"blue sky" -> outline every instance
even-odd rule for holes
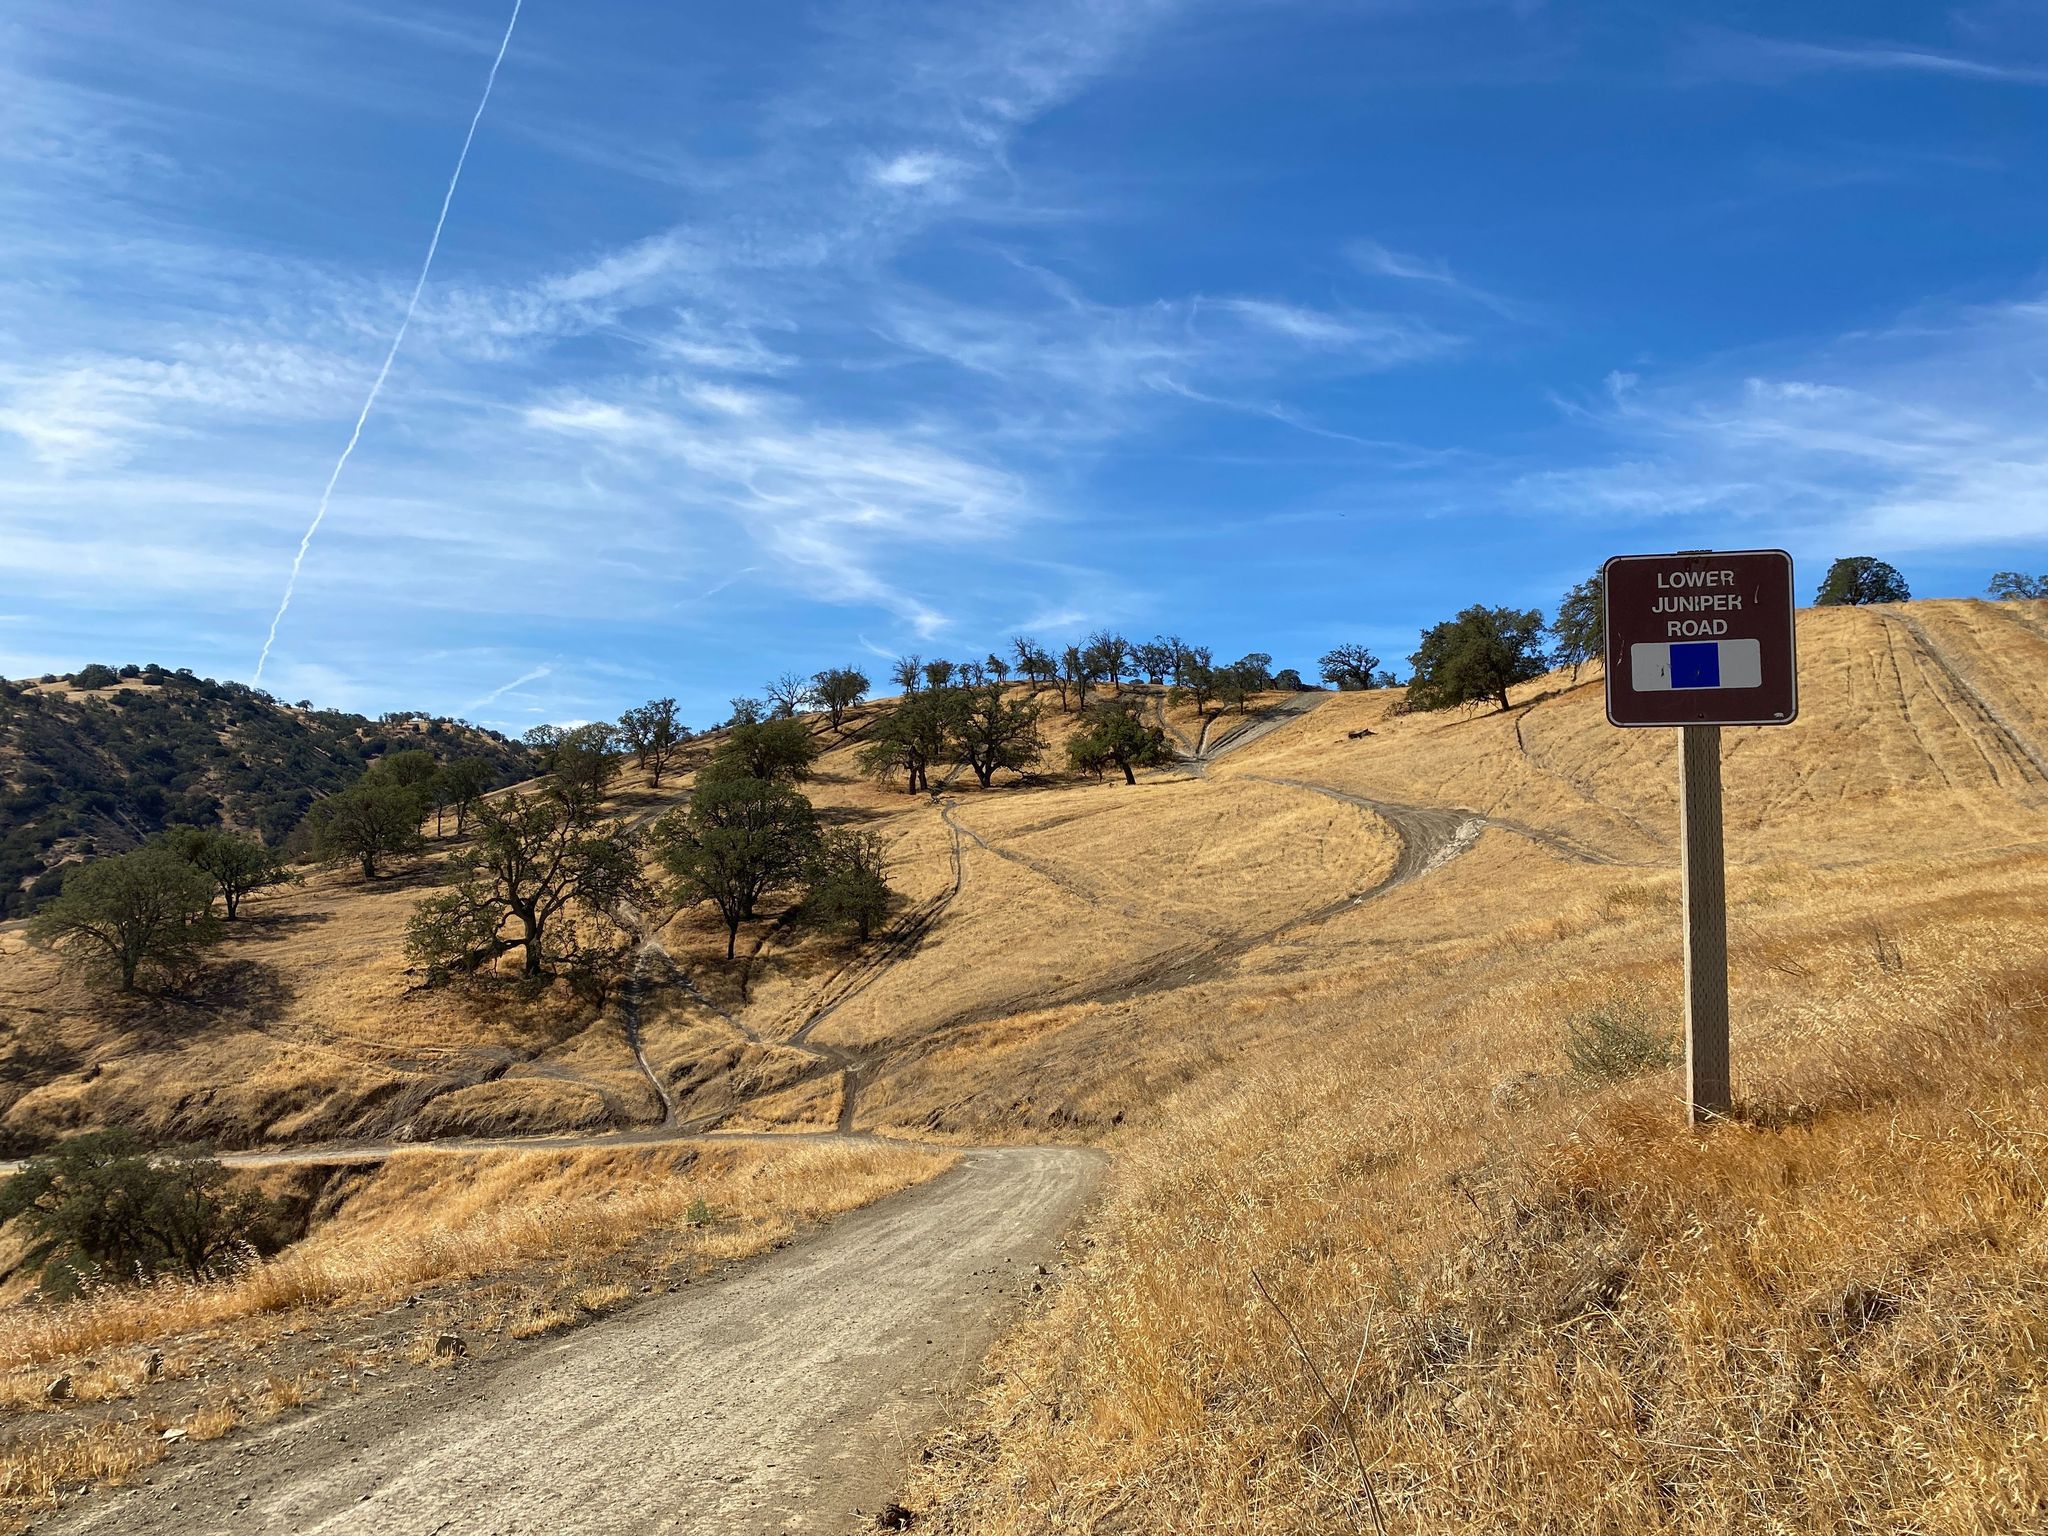
[[[1053,643],[1105,624],[1302,666],[1340,639],[1405,657],[1421,627],[1472,601],[1542,607],[1613,552],[1785,544],[1808,591],[1834,554],[1890,558],[1923,596],[1976,594],[1993,568],[2048,569],[2048,17],[2042,5],[1377,3],[1187,0],[704,5],[526,0],[410,331],[306,562],[263,681],[281,696],[369,710],[420,706],[518,730],[675,693],[698,725],[773,674],[901,653],[976,655],[1020,629]],[[0,673],[150,660],[249,679],[299,542],[404,310],[510,0],[13,0],[0,20]]]

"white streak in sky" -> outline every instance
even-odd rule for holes
[[[543,664],[532,669],[475,700],[461,706],[461,712],[466,715],[495,702],[509,692],[526,684],[550,676],[552,671],[551,665]]]
[[[334,489],[363,432],[368,417],[392,367],[423,292],[462,171],[517,22],[524,0],[516,0],[461,148],[437,217],[426,254],[402,319],[363,404],[350,437],[326,483],[315,514],[297,549],[280,604],[273,618],[252,681],[259,685],[281,622],[289,606],[305,556],[326,515]]]

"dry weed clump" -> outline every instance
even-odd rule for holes
[[[1744,1013],[1752,1116],[1699,1135],[1680,1127],[1667,1081],[1572,1087],[1491,1108],[1473,1089],[1506,1060],[1485,1048],[1505,1010],[1498,992],[1430,1025],[1473,1048],[1465,1058],[1421,1048],[1400,1031],[1334,1045],[1315,1071],[1257,1069],[1170,1129],[1130,1140],[1095,1262],[1036,1327],[1001,1350],[980,1420],[937,1444],[918,1493],[944,1531],[1278,1532],[1385,1529],[1398,1532],[2021,1532],[2048,1522],[2048,1107],[2048,965],[2026,962],[2018,926],[1952,923],[1899,936],[1900,966],[1882,966],[1854,925],[1809,951],[1811,989],[1751,988]],[[1528,981],[1516,1047],[1627,978],[1593,976],[1561,995],[1552,981]]]
[[[608,1256],[648,1233],[666,1230],[707,1262],[746,1256],[785,1239],[799,1223],[854,1208],[943,1170],[951,1156],[907,1147],[853,1143],[811,1143],[776,1146],[708,1143],[657,1148],[449,1155],[424,1152],[394,1157],[373,1173],[334,1219],[291,1250],[223,1281],[163,1281],[54,1306],[15,1309],[0,1315],[0,1369],[25,1388],[24,1368],[290,1311],[398,1296],[425,1285],[472,1279],[545,1258],[569,1263]],[[699,1229],[690,1226],[692,1208],[708,1204],[721,1218]]]

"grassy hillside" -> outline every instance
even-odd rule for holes
[[[55,889],[65,860],[130,849],[172,824],[225,825],[281,844],[316,798],[349,786],[386,750],[422,747],[439,757],[474,756],[487,760],[501,783],[530,773],[526,749],[496,734],[457,722],[388,715],[384,720],[281,703],[255,689],[150,667],[123,678],[103,667],[76,674],[99,687],[0,681],[0,918],[22,915]]]
[[[2048,603],[1937,602],[1801,613],[1803,717],[1792,727],[1726,733],[1737,1119],[1702,1136],[1682,1129],[1677,1070],[1653,1060],[1677,1032],[1676,735],[1607,726],[1596,671],[1523,685],[1507,712],[1404,713],[1396,692],[1259,700],[1252,717],[1205,721],[1142,689],[1144,704],[1197,758],[1127,785],[1050,772],[982,789],[962,770],[915,798],[861,777],[854,760],[879,707],[854,712],[806,787],[825,821],[879,834],[901,901],[885,935],[862,949],[769,906],[730,961],[709,911],[649,912],[640,986],[598,1008],[567,993],[422,991],[399,949],[406,911],[441,878],[452,840],[384,882],[330,874],[252,905],[197,998],[116,1003],[81,990],[17,935],[0,935],[0,1135],[20,1147],[103,1122],[236,1145],[321,1138],[652,1126],[663,1114],[632,1039],[687,1128],[872,1130],[928,1141],[1096,1139],[1118,1154],[1086,1266],[998,1356],[981,1405],[918,1474],[920,1519],[957,1532],[1373,1529],[1416,1531],[2024,1530],[2048,1513],[2039,1374],[2048,1070]],[[611,809],[644,822],[692,793],[689,763],[657,792],[629,772]],[[1640,1070],[1612,1069],[1614,1038],[1641,1050]]]

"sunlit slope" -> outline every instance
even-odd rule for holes
[[[1924,848],[1996,847],[2048,834],[2048,605],[1936,601],[1881,607],[1803,610],[1798,616],[1802,715],[1792,726],[1724,731],[1724,774],[1730,858],[1822,861],[1896,855]],[[1562,672],[1514,690],[1511,712],[1397,715],[1394,694],[1341,695],[1304,721],[1250,745],[1215,770],[1218,775],[1261,775],[1308,780],[1385,800],[1465,807],[1494,820],[1562,838],[1589,855],[1630,863],[1669,863],[1676,855],[1677,732],[1617,729],[1607,724],[1597,666],[1576,685]]]

